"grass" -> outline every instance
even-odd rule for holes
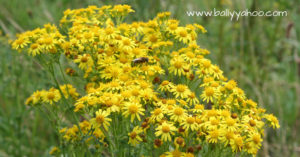
[[[125,3],[131,4],[137,12],[129,16],[128,20],[144,20],[154,17],[158,12],[167,11],[172,12],[173,17],[185,24],[195,22],[201,24],[209,31],[200,37],[199,44],[212,52],[210,56],[214,63],[218,64],[228,78],[236,80],[241,88],[245,90],[248,96],[256,101],[270,112],[275,114],[279,119],[282,128],[277,131],[267,130],[263,148],[260,152],[259,156],[297,156],[300,152],[300,138],[296,135],[300,130],[300,85],[299,81],[300,71],[300,46],[299,42],[300,34],[299,0],[260,1],[254,0],[245,1],[231,0],[223,0],[218,2],[193,0],[185,1],[134,0],[130,1],[99,1],[93,0],[85,1],[75,0],[71,1],[65,0],[54,0],[50,1],[30,0],[24,1],[12,0],[8,1],[0,0],[0,30],[5,34],[11,37],[20,32],[38,27],[50,22],[57,24],[65,9],[70,8],[79,8],[94,5]],[[0,116],[0,156],[47,156],[47,151],[55,144],[56,138],[53,134],[46,118],[39,112],[25,106],[23,101],[35,90],[50,86],[48,80],[49,76],[45,73],[40,65],[29,57],[11,50],[4,36],[0,36],[0,103],[1,107]],[[247,8],[251,10],[288,10],[288,17],[242,17],[237,21],[230,21],[229,17],[187,17],[186,10],[213,10],[213,8],[224,10],[228,8],[235,10],[243,10]]]

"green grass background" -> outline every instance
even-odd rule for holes
[[[271,129],[266,130],[266,137],[263,143],[263,149],[259,152],[259,156],[300,156],[300,138],[298,134],[300,130],[300,85],[299,81],[300,71],[300,0],[270,0],[266,1],[252,0],[201,0],[122,0],[117,1],[101,0],[22,0],[0,0],[0,29],[2,33],[0,37],[0,144],[0,156],[48,156],[48,152],[55,143],[56,138],[45,116],[35,109],[27,108],[24,104],[25,99],[35,90],[50,87],[49,77],[39,64],[29,56],[11,50],[7,41],[8,37],[14,38],[15,34],[42,26],[48,22],[58,24],[64,10],[86,7],[90,5],[117,4],[124,3],[132,5],[136,13],[130,14],[127,21],[140,20],[145,21],[155,16],[158,12],[167,11],[172,12],[172,17],[180,20],[182,24],[199,23],[207,29],[208,33],[200,35],[198,44],[212,52],[209,56],[214,62],[220,66],[228,78],[237,80],[239,86],[246,91],[247,96],[255,100],[270,113],[274,113],[279,119],[281,128],[275,131]],[[188,17],[185,11],[192,10],[213,10],[213,8],[220,10],[230,9],[235,10],[260,10],[264,11],[281,10],[288,11],[288,17],[242,17],[237,21],[230,21],[230,17]]]

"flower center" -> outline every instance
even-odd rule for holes
[[[133,92],[131,92],[133,96],[138,96],[139,94],[139,90],[135,89],[133,90],[131,91]]]
[[[194,56],[196,55],[192,52],[188,52],[186,53],[187,57],[192,58],[196,57]]]
[[[129,106],[129,112],[132,114],[134,114],[138,112],[138,106],[134,104],[133,104]]]
[[[181,30],[183,31],[180,31],[179,35],[182,37],[186,37],[187,36],[187,32],[185,30]]]
[[[169,26],[170,30],[176,30],[177,28],[177,24],[170,24]]]
[[[91,33],[87,33],[83,36],[87,39],[88,39],[92,38],[92,34]]]
[[[209,60],[205,60],[203,61],[203,65],[205,68],[209,68],[211,66],[211,62]]]
[[[174,114],[178,116],[183,114],[183,110],[181,108],[177,108],[175,109],[174,110]]]
[[[235,143],[238,147],[242,147],[243,145],[243,141],[241,137],[239,137],[235,139]]]
[[[256,126],[256,122],[255,121],[251,119],[252,120],[249,120],[250,127],[251,126],[253,127]]]
[[[176,143],[180,145],[182,145],[184,141],[184,139],[180,137],[176,139]]]
[[[203,105],[195,105],[195,109],[204,109]]]
[[[156,115],[156,116],[160,114],[162,111],[160,108],[158,108],[154,110],[154,115]]]
[[[24,42],[24,39],[23,38],[19,38],[16,42],[19,46],[20,45]]]
[[[119,83],[115,81],[111,82],[111,87],[119,87]]]
[[[181,152],[178,150],[174,150],[172,153],[173,156],[176,157],[180,157],[181,156]]]
[[[157,42],[158,39],[157,38],[155,35],[151,35],[153,36],[150,36],[150,40],[149,38],[150,42],[154,43]]]
[[[139,55],[141,53],[140,49],[136,49],[138,48],[134,49],[133,49],[132,53],[136,55]]]
[[[214,125],[218,125],[219,123],[219,121],[215,119],[213,119],[212,121],[211,119],[211,124]]]
[[[54,93],[50,92],[47,94],[47,98],[50,100],[53,100],[55,97]]]
[[[213,88],[208,87],[208,88],[205,89],[205,92],[206,96],[211,96],[215,93],[214,92]]]
[[[232,119],[227,119],[226,122],[228,126],[233,126],[235,123],[236,122]]]
[[[154,142],[155,146],[160,147],[162,145],[162,141],[159,139],[155,139]]]
[[[113,78],[116,78],[119,74],[119,73],[118,69],[112,69],[111,74]]]
[[[123,44],[126,46],[130,46],[130,40],[129,39],[125,39],[124,41],[123,39]]]
[[[107,100],[106,99],[105,104],[107,107],[111,107],[113,104],[111,100]]]
[[[96,122],[100,124],[102,124],[103,123],[105,119],[104,116],[100,115],[99,114],[96,118]]]
[[[188,117],[186,120],[187,123],[189,124],[193,124],[195,121],[196,120],[192,117]]]
[[[259,144],[261,139],[259,135],[253,135],[252,140],[255,142],[253,143]]]
[[[199,118],[195,118],[197,119],[195,120],[197,124],[201,124],[202,122],[203,121]]]
[[[52,38],[46,38],[45,40],[44,38],[44,42],[47,46],[48,45],[52,44],[53,41]]]
[[[31,47],[31,49],[35,49],[38,48],[38,44],[32,44]]]
[[[210,134],[212,138],[218,138],[219,134],[218,130],[215,130],[210,133]]]
[[[136,132],[131,132],[130,134],[130,138],[133,139],[135,139],[137,135]]]
[[[163,81],[162,84],[164,86],[169,84],[169,81]]]
[[[168,105],[167,108],[168,110],[172,110],[173,108],[173,106],[172,105]]]
[[[182,63],[183,62],[177,61],[174,63],[174,67],[178,69],[182,67]]]
[[[194,99],[196,97],[194,93],[192,93],[188,96],[192,99]]]
[[[185,91],[185,86],[183,85],[178,85],[176,88],[177,92],[182,93]]]
[[[106,28],[105,31],[106,35],[111,35],[113,32],[114,31],[110,28]]]
[[[170,132],[170,127],[165,125],[166,126],[162,126],[162,132],[166,133]]]
[[[81,59],[82,64],[83,63],[86,63],[88,60],[89,59],[85,56],[84,55]]]
[[[234,136],[232,132],[227,132],[225,136],[226,138],[227,139],[229,140],[234,138],[232,137]]]

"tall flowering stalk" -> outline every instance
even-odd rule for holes
[[[243,90],[237,87],[237,83],[224,77],[221,69],[206,57],[210,52],[197,45],[197,37],[199,33],[206,33],[205,29],[200,24],[189,24],[182,27],[176,19],[170,19],[170,12],[159,13],[154,19],[147,22],[134,22],[130,24],[123,22],[125,17],[133,11],[129,5],[102,6],[101,8],[91,6],[85,9],[66,10],[58,28],[54,25],[48,24],[41,28],[19,34],[12,44],[13,49],[27,52],[31,57],[36,57],[49,73],[55,86],[47,90],[40,90],[35,92],[27,99],[26,104],[39,109],[48,117],[59,138],[59,144],[49,152],[53,155],[63,155],[94,156],[98,155],[115,156],[188,156],[231,156],[236,154],[247,155],[256,155],[261,146],[266,126],[280,128],[277,118],[271,114],[265,114],[266,110],[258,106],[256,102],[247,98]],[[68,67],[64,70],[61,64],[63,60],[67,62]],[[58,75],[62,76],[63,81],[56,80]]]

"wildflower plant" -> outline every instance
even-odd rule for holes
[[[259,106],[252,100],[247,98],[243,90],[239,88],[234,80],[229,80],[223,75],[223,71],[206,57],[210,52],[197,45],[197,35],[207,32],[200,24],[189,24],[183,27],[177,20],[170,18],[170,12],[159,13],[154,19],[144,22],[136,22],[128,23],[124,22],[125,18],[129,13],[134,12],[129,5],[102,6],[101,8],[90,6],[84,9],[66,10],[60,22],[60,27],[48,24],[41,28],[19,34],[16,40],[12,42],[12,48],[38,59],[49,73],[55,85],[49,89],[36,91],[26,100],[26,105],[37,108],[47,116],[58,137],[58,143],[49,153],[57,156],[75,154],[79,156],[174,156],[232,156],[238,154],[255,156],[260,148],[264,137],[264,129],[267,127],[280,128],[277,118]],[[57,76],[62,76],[62,80],[58,81]],[[63,68],[62,61],[67,67]]]

